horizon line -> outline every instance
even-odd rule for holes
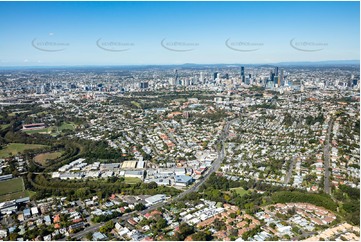
[[[337,62],[342,62],[338,64],[351,65],[360,64],[360,60],[354,59],[348,60],[332,60],[310,61],[287,61],[275,62],[265,63],[267,62],[259,63],[188,63],[174,64],[176,63],[168,64],[73,64],[45,65],[10,65],[4,66],[0,65],[0,68],[4,69],[5,68],[36,68],[67,67],[120,67],[155,66],[174,66],[197,65],[201,66],[210,65],[273,65],[280,64],[284,65],[301,64],[329,64],[337,64]],[[357,63],[347,63],[348,62],[359,62]],[[345,61],[346,63],[341,63]]]

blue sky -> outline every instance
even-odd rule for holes
[[[23,65],[113,65],[207,63],[269,63],[289,61],[358,60],[360,51],[360,22],[359,2],[33,2],[0,2],[0,66]],[[228,38],[228,45],[240,51],[231,50],[225,43]],[[115,50],[128,50],[124,51],[108,51],[103,49],[110,49]],[[116,45],[113,49],[110,44]]]

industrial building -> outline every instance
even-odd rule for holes
[[[145,199],[146,202],[148,206],[149,206],[165,201],[167,197],[166,196],[165,194],[159,194],[152,196]]]
[[[128,161],[124,161],[122,165],[122,169],[132,169],[136,168],[137,162],[138,161],[132,160]]]

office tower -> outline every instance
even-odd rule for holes
[[[175,70],[175,81],[176,85],[177,85],[179,81],[178,78],[179,80],[178,72],[179,71]]]
[[[147,82],[141,82],[140,84],[140,88],[143,89],[145,89],[149,87],[149,83]]]
[[[174,85],[174,79],[173,78],[169,78],[168,83],[169,81],[169,85]]]
[[[40,93],[43,94],[45,93],[45,86],[43,84],[40,89]]]
[[[275,73],[271,72],[270,79],[271,82],[273,83],[275,79]]]
[[[278,87],[280,87],[282,83],[283,79],[283,70],[280,70],[280,72],[278,77],[278,81],[277,84],[278,82]]]
[[[203,72],[200,72],[200,81],[199,79],[200,83],[203,83],[204,79],[203,76]]]
[[[279,88],[279,80],[278,76],[275,76],[274,79],[274,86],[276,86],[276,84]]]
[[[274,73],[276,77],[277,75],[278,77],[278,67],[275,67]]]
[[[287,79],[284,79],[284,86],[287,86],[285,87],[289,86],[288,83]]]
[[[357,86],[358,85],[358,81],[359,80],[355,79],[353,80],[352,81],[352,86]]]
[[[280,72],[279,81],[279,87],[281,85],[284,80],[284,71],[283,68]]]
[[[347,87],[352,87],[352,80],[348,80],[347,85]]]
[[[245,76],[244,72],[244,68],[242,65],[241,70],[241,79],[244,84],[245,81]]]
[[[215,72],[213,75],[213,80],[217,80],[216,79],[218,76],[218,72]]]

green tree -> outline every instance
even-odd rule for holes
[[[90,241],[91,239],[92,241],[92,233],[90,232],[86,234],[86,239]]]
[[[156,228],[159,230],[160,230],[166,227],[167,225],[167,221],[163,218],[161,218],[157,220],[156,224]]]
[[[85,188],[80,188],[75,191],[75,196],[79,198],[80,199],[84,199],[86,197],[87,193],[87,189]]]
[[[144,210],[146,207],[144,204],[140,203],[139,203],[135,205],[134,208],[135,210],[140,211]]]
[[[105,233],[111,231],[114,227],[114,222],[111,220],[109,221],[104,224],[105,225],[101,227],[99,231],[102,233]]]
[[[179,227],[178,233],[176,233],[177,240],[184,240],[186,237],[194,232],[194,228],[186,223],[181,223]]]
[[[192,239],[195,241],[207,241],[207,234],[205,232],[201,231],[198,232],[192,235]]]

